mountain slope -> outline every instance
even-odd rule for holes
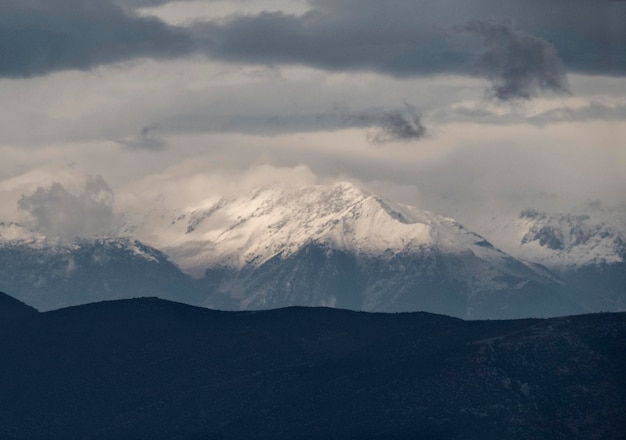
[[[129,438],[178,439],[222,438],[239,439],[335,438],[548,439],[623,438],[626,432],[622,417],[626,409],[626,314],[603,314],[544,320],[470,322],[429,314],[370,314],[328,309],[293,308],[262,312],[217,312],[154,299],[136,299],[79,306],[32,316],[17,329],[0,333],[0,436],[4,439],[32,438],[97,439]]]
[[[0,323],[5,323],[9,321],[18,320],[37,313],[37,310],[0,291]]]
[[[366,193],[347,182],[329,186],[315,186],[294,190],[279,186],[262,188],[245,197],[234,199],[209,199],[200,206],[161,216],[162,226],[152,226],[160,234],[139,236],[166,252],[183,270],[199,278],[206,291],[219,293],[208,296],[205,305],[222,308],[245,309],[266,309],[292,305],[327,306],[373,311],[410,311],[423,310],[467,318],[496,318],[571,314],[584,310],[563,297],[561,284],[553,278],[515,259],[494,247],[482,237],[465,229],[454,220],[412,207],[397,204]]]
[[[509,252],[519,258],[545,266],[562,279],[567,287],[567,293],[570,298],[591,311],[626,311],[626,209],[617,208],[609,209],[596,204],[583,207],[577,212],[568,214],[550,213],[530,209],[522,211],[518,218],[511,221],[499,219],[486,229],[490,235]]]
[[[197,304],[200,300],[192,281],[170,262],[163,253],[129,238],[109,237],[94,239],[77,239],[71,242],[54,242],[15,223],[0,223],[0,290],[10,292],[22,301],[41,310],[48,310],[67,306],[111,299],[129,298],[150,295]]]

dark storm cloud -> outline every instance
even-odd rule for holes
[[[101,176],[88,179],[81,193],[77,195],[70,193],[61,183],[55,183],[48,188],[39,187],[33,194],[23,195],[18,202],[18,208],[28,215],[32,227],[50,238],[71,239],[77,237],[90,236],[109,232],[114,218],[113,210],[114,194]]]
[[[338,15],[331,11],[312,10],[300,16],[275,12],[264,12],[257,15],[234,17],[224,22],[196,24],[195,29],[198,36],[206,39],[206,47],[210,56],[224,60],[276,64],[287,63],[308,65],[329,70],[370,70],[397,76],[407,76],[461,70],[467,59],[467,55],[448,43],[446,34],[430,29],[424,29],[414,23],[408,23],[400,17],[389,17],[393,22],[375,24],[372,17],[363,17],[357,12],[352,16]]]
[[[509,93],[522,95],[537,89],[565,90],[558,54],[563,50],[565,66],[578,71],[617,74],[626,74],[626,9],[607,1],[571,0],[526,1],[500,0],[478,0],[471,2],[444,0],[438,2],[407,0],[388,2],[369,0],[316,0],[310,2],[313,8],[303,15],[265,12],[257,15],[234,16],[225,21],[197,24],[195,30],[206,39],[209,55],[223,60],[266,63],[296,63],[334,70],[372,70],[400,77],[438,73],[466,73],[470,65],[481,67],[480,72],[493,78],[500,77],[494,91],[506,99]],[[466,24],[469,19],[475,20],[464,28],[484,38],[488,48],[466,45],[463,36],[451,35],[450,30]],[[517,78],[515,56],[520,56],[532,66]],[[501,22],[506,19],[512,19],[519,30],[514,30],[511,26],[487,24]],[[501,64],[498,73],[490,61]],[[478,56],[478,64],[471,63]]]
[[[543,91],[548,91],[561,94],[569,93],[569,87],[565,70],[554,46],[544,40],[513,29],[511,23],[505,22],[497,23],[474,20],[464,25],[461,30],[477,36],[485,42],[487,49],[479,55],[472,65],[475,73],[488,79],[492,85],[490,93],[496,98],[503,101],[514,99],[529,99]]]
[[[529,92],[528,79],[532,77],[530,90],[563,89],[563,83],[557,72],[557,52],[568,69],[583,72],[622,75],[626,74],[626,2],[581,0],[476,0],[468,3],[458,0],[396,0],[384,2],[377,0],[309,0],[310,11],[300,15],[271,12],[235,15],[224,19],[195,23],[186,27],[173,27],[155,18],[136,15],[133,8],[165,4],[168,0],[0,0],[0,76],[15,77],[38,75],[65,69],[87,69],[96,65],[144,57],[173,58],[199,51],[222,61],[269,64],[292,63],[339,71],[362,70],[379,72],[398,77],[444,73],[466,73],[478,55],[479,71],[493,79],[500,78],[494,86],[495,94],[503,97]],[[471,19],[476,23],[495,23],[511,18],[519,31],[499,32],[498,41],[491,37],[495,29],[481,29],[475,24],[465,27],[483,38],[489,49],[465,44],[464,38],[451,31]],[[512,56],[520,55],[540,67],[540,72],[513,78]],[[495,57],[498,63],[509,63],[497,72],[489,61]]]
[[[184,30],[169,26],[154,18],[140,17],[126,11],[122,7],[110,0],[0,0],[0,77],[25,77],[44,74],[57,70],[72,69],[88,69],[97,65],[143,57],[164,58],[176,56],[190,52],[192,47],[191,39]]]
[[[176,0],[117,0],[117,3],[123,6],[134,8],[151,7],[159,6],[165,4],[172,2]]]

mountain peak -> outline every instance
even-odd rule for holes
[[[295,189],[279,185],[266,186],[253,191],[247,196],[230,199],[212,199],[200,208],[174,214],[167,231],[156,239],[167,240],[154,245],[163,248],[186,272],[201,276],[208,266],[224,265],[230,267],[242,267],[249,264],[259,265],[277,255],[289,256],[308,243],[316,242],[340,248],[354,248],[358,250],[375,247],[399,246],[386,238],[387,243],[379,242],[382,234],[397,238],[400,234],[393,231],[403,224],[408,225],[405,214],[401,214],[380,198],[369,194],[350,182],[340,182],[327,186],[318,185]],[[420,235],[424,236],[425,227],[420,226]]]
[[[538,263],[557,271],[589,265],[621,263],[626,256],[626,231],[625,227],[626,211],[621,210],[601,209],[591,205],[567,213],[549,212],[532,209],[524,209],[517,217],[504,222],[501,218],[485,231],[492,238],[505,250],[515,256]]]
[[[152,234],[153,241],[146,240],[149,244],[162,249],[187,273],[200,277],[210,267],[242,268],[248,266],[259,266],[276,256],[286,258],[309,244],[315,244],[357,255],[393,255],[405,252],[419,252],[434,246],[456,253],[485,239],[466,230],[453,220],[417,208],[399,204],[363,190],[351,182],[338,182],[330,185],[314,185],[298,188],[291,188],[280,184],[261,187],[244,196],[235,198],[210,198],[191,209],[181,209],[166,216],[159,233]],[[483,246],[475,252],[485,252]]]

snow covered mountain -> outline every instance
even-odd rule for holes
[[[612,214],[604,221],[596,214],[578,213],[560,216],[526,209],[515,221],[487,223],[489,241],[449,218],[381,198],[346,182],[332,185],[293,188],[283,185],[266,186],[239,197],[210,196],[200,203],[169,211],[157,205],[148,213],[128,213],[117,236],[75,240],[71,243],[52,241],[15,223],[0,223],[0,289],[42,310],[101,300],[151,295],[186,303],[224,309],[268,309],[294,305],[335,307],[359,310],[393,312],[422,310],[466,318],[506,318],[561,315],[590,311],[626,311],[626,235],[619,216]]]
[[[568,214],[544,212],[532,209],[523,210],[517,218],[508,220],[498,218],[485,232],[496,241],[508,252],[520,258],[542,264],[557,272],[570,268],[598,264],[609,264],[623,262],[626,255],[626,214],[616,210],[591,209],[589,206],[586,210]]]
[[[103,237],[95,239],[77,239],[71,242],[51,241],[41,234],[30,230],[16,223],[0,223],[0,291],[10,292],[13,296],[42,311],[105,300],[146,296],[154,296],[192,303],[199,301],[192,281],[186,276],[159,251],[144,245],[134,239],[115,237]]]
[[[467,318],[537,316],[573,313],[582,310],[564,298],[561,284],[551,276],[515,259],[494,247],[482,237],[465,229],[454,220],[412,207],[399,205],[362,191],[350,183],[339,183],[331,186],[312,186],[295,190],[275,185],[259,189],[242,198],[211,198],[197,206],[170,213],[153,214],[131,230],[141,239],[162,250],[183,270],[199,279],[207,294],[205,305],[222,308],[249,309],[277,308],[292,305],[327,306],[372,311],[407,311],[424,310]]]
[[[570,297],[591,311],[626,311],[626,209],[608,208],[596,203],[585,206],[570,214],[550,213],[529,209],[522,211],[518,218],[510,220],[497,219],[486,230],[490,237],[508,252],[518,258],[545,266],[562,279],[567,286]]]

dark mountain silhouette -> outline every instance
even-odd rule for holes
[[[25,313],[0,332],[0,438],[5,439],[362,439],[553,439],[626,438],[626,313],[598,314],[563,318],[502,321],[467,321],[428,313],[374,314],[322,308],[296,308],[251,312],[220,312],[147,297],[79,306],[43,313]],[[28,309],[0,295],[0,313]]]
[[[0,323],[6,324],[22,318],[37,314],[37,310],[25,304],[10,296],[0,292]]]

